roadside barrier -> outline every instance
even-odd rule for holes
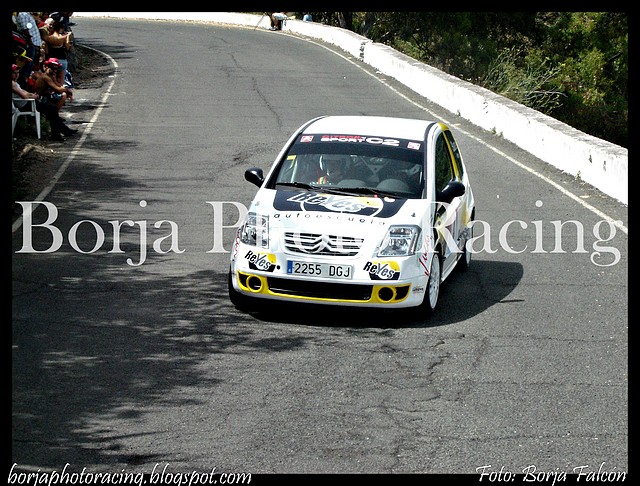
[[[376,43],[360,35],[347,30],[312,22],[288,18],[284,23],[282,31],[322,41],[336,46],[386,75],[391,77],[432,102],[482,128],[500,136],[549,164],[587,183],[623,203],[628,205],[628,149],[589,135],[553,118],[485,89],[445,73],[409,57],[385,45]],[[169,20],[229,24],[268,29],[271,23],[267,15],[226,12],[74,12],[74,17],[100,17]]]

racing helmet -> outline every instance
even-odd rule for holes
[[[337,170],[339,170],[343,173],[347,172],[350,167],[350,163],[351,159],[348,155],[340,154],[323,154],[320,158],[320,167],[324,173],[329,174]]]

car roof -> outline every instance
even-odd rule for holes
[[[357,135],[416,140],[424,140],[425,134],[434,121],[396,117],[374,116],[326,116],[313,120],[302,132],[306,134],[334,134]]]

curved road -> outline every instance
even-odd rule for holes
[[[627,208],[520,151],[491,133],[483,132],[374,73],[364,64],[325,46],[278,32],[227,26],[82,18],[73,29],[78,42],[106,53],[118,64],[101,112],[61,178],[33,214],[33,224],[45,222],[55,205],[62,244],[55,248],[51,230],[34,226],[29,234],[36,252],[26,252],[23,227],[13,233],[12,390],[12,462],[25,471],[69,468],[90,471],[184,472],[329,473],[627,472],[628,468],[628,337]],[[428,320],[410,321],[394,314],[358,312],[330,308],[288,307],[277,313],[250,315],[237,311],[227,300],[226,281],[230,247],[239,206],[248,204],[256,189],[242,178],[248,166],[268,168],[292,130],[318,114],[362,114],[445,119],[455,132],[473,182],[481,226],[470,273],[453,275],[443,288],[440,312]],[[114,243],[114,226],[121,225],[120,239]]]

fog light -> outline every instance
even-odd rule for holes
[[[262,280],[258,277],[254,276],[250,276],[247,280],[247,287],[251,290],[255,292],[259,292],[261,290],[262,286]]]
[[[394,292],[392,288],[387,287],[383,287],[378,290],[378,296],[381,301],[388,302],[392,300],[394,296]]]

